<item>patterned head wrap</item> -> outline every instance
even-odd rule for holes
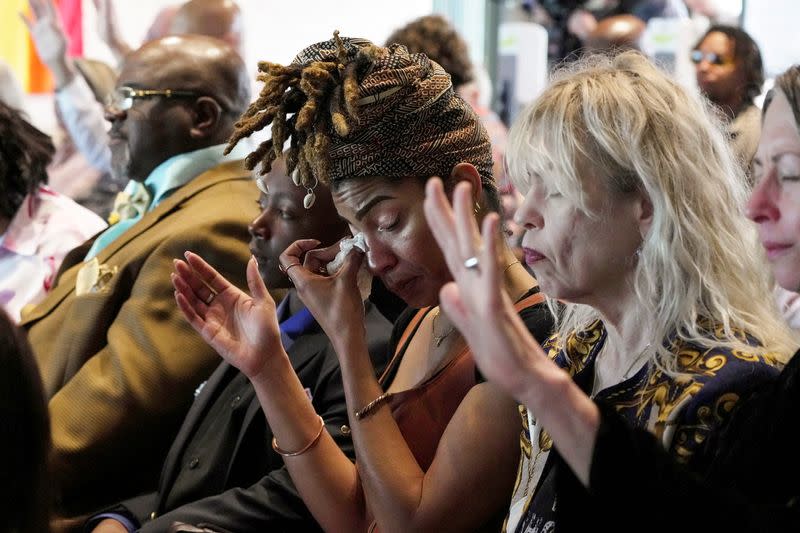
[[[284,141],[291,137],[291,145],[286,160],[289,174],[298,169],[300,176],[294,180],[312,188],[317,179],[326,183],[367,176],[406,177],[448,176],[455,165],[461,162],[471,163],[479,172],[485,185],[493,187],[491,148],[486,130],[470,106],[454,93],[449,75],[436,63],[423,54],[409,54],[404,46],[379,47],[364,39],[340,38],[334,33],[334,39],[312,45],[300,52],[288,67],[267,63],[259,64],[265,86],[260,97],[242,117],[231,140],[231,144],[272,122],[273,139],[263,143],[247,160],[251,169],[261,161],[264,165],[263,172],[269,171],[272,161],[280,155]]]

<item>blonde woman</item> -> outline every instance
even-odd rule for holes
[[[617,413],[627,424],[650,430],[675,459],[693,469],[703,469],[709,460],[703,443],[723,425],[739,397],[755,385],[774,379],[794,344],[772,301],[770,280],[759,250],[755,232],[742,213],[747,191],[724,138],[708,111],[638,53],[630,52],[613,58],[593,57],[562,73],[512,128],[508,156],[510,174],[526,197],[515,218],[527,229],[523,242],[527,261],[547,295],[568,302],[556,334],[541,346],[524,331],[498,284],[498,266],[492,252],[498,240],[496,215],[485,218],[482,235],[468,215],[469,186],[461,185],[455,190],[453,210],[436,181],[427,185],[426,214],[456,280],[442,288],[440,303],[467,338],[482,372],[525,405],[521,463],[506,530],[512,531],[558,531],[559,470],[571,470],[584,485],[588,484],[593,450],[603,409]],[[646,509],[628,509],[621,493],[619,513],[648,513]],[[642,529],[658,526],[645,522]]]

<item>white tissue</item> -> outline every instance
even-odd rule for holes
[[[325,266],[329,274],[334,274],[341,269],[348,254],[354,247],[365,253],[369,250],[363,233],[358,233],[352,239],[345,238],[340,241],[340,250],[331,262]],[[361,266],[357,275],[357,283],[362,299],[366,301],[371,291],[372,277],[367,268],[367,262],[363,261]]]

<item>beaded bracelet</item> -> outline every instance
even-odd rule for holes
[[[370,415],[373,411],[379,407],[384,403],[390,399],[391,393],[385,392],[380,395],[361,409],[354,411],[354,415],[358,421]]]
[[[309,450],[317,444],[322,434],[325,427],[323,418],[319,415],[320,427],[318,432],[314,438],[304,447],[298,451],[294,452],[288,452],[280,448],[277,443],[276,439],[273,435],[272,442],[272,447],[275,452],[284,457],[292,457],[301,455]]]

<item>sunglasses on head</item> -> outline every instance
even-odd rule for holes
[[[726,59],[719,55],[713,52],[704,53],[700,50],[693,50],[690,55],[691,61],[695,64],[701,63],[704,59],[713,65],[720,66],[726,65],[732,63],[732,60]]]

